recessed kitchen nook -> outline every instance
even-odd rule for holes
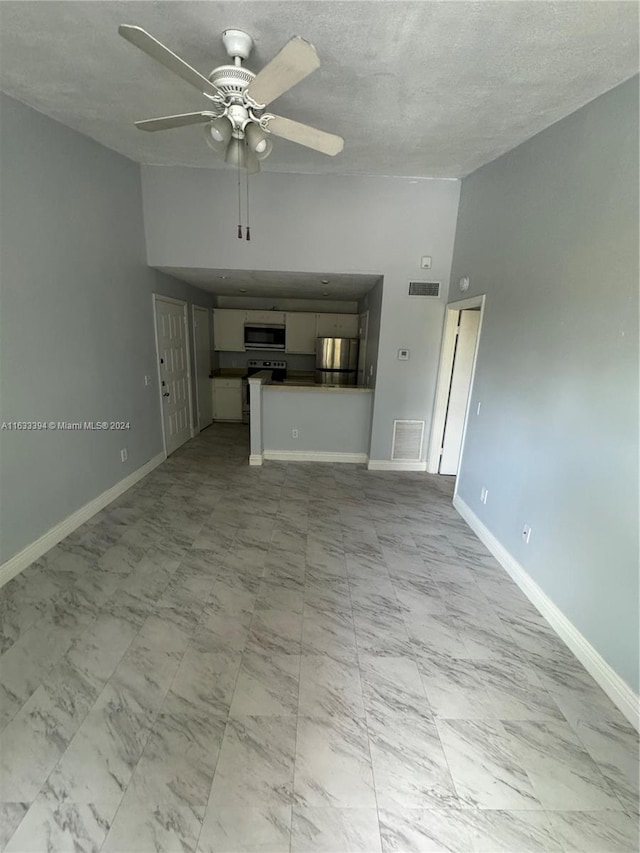
[[[251,275],[251,290],[255,292],[259,274],[247,273],[215,278],[216,293],[224,280],[223,289],[239,295],[217,295],[218,306],[213,309],[213,342],[211,388],[213,421],[250,424],[251,443],[250,464],[262,464],[263,459],[324,459],[328,461],[366,461],[371,428],[377,344],[369,333],[370,329],[379,330],[379,320],[369,323],[370,309],[379,311],[381,298],[374,298],[369,305],[369,292],[376,288],[381,297],[382,279],[362,275],[354,288],[356,276],[348,276],[350,300],[326,299],[342,285],[341,276],[315,277],[318,294],[305,290],[306,299],[278,298],[278,285],[273,284],[269,297],[256,298],[246,295],[248,287],[238,285]],[[271,302],[267,309],[251,306]]]

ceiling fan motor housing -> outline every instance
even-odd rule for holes
[[[210,82],[223,92],[226,97],[241,96],[249,84],[257,75],[242,66],[224,65],[213,70],[209,76]]]

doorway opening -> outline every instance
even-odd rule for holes
[[[154,319],[164,448],[167,457],[193,436],[193,413],[187,306],[187,302],[153,294]]]
[[[445,319],[430,443],[427,461],[427,471],[438,474],[456,476],[460,468],[473,385],[477,355],[482,323],[485,297],[483,295],[451,303],[446,306]]]

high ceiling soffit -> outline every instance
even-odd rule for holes
[[[175,267],[158,267],[161,271],[194,285],[202,289],[220,296],[281,299],[319,299],[355,301],[360,299],[380,280],[380,276],[363,274],[305,273],[286,271],[237,270]]]

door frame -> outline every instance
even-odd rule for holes
[[[369,331],[369,310],[368,308],[364,311],[359,313],[359,344],[358,367],[357,373],[359,373],[359,366],[362,362],[362,381],[363,385],[366,385],[366,354]],[[362,317],[365,317],[366,327],[366,333],[364,338],[360,337],[362,329],[360,323]]]
[[[200,425],[201,414],[200,409],[200,402],[198,386],[198,364],[197,353],[196,330],[196,319],[195,310],[201,310],[207,313],[209,324],[209,346],[211,351],[212,325],[212,310],[204,306],[193,303],[191,306],[192,330],[194,361],[195,395],[197,415],[196,434],[197,434],[208,427],[201,428]],[[209,367],[209,374],[211,371],[211,358],[210,356]]]
[[[164,421],[164,410],[162,394],[162,383],[160,367],[160,358],[158,344],[157,313],[156,309],[158,300],[182,306],[183,310],[183,319],[185,330],[185,338],[187,361],[189,412],[189,422],[191,439],[195,436],[193,418],[193,400],[192,379],[188,314],[188,302],[153,292],[152,297],[152,303],[156,360],[158,387],[158,396],[160,407],[160,416],[164,454],[168,457]]]
[[[468,401],[464,417],[461,448],[458,470],[460,469],[464,452],[469,411],[469,404],[471,400],[475,378],[475,373],[484,315],[486,293],[446,304],[438,372],[427,460],[427,473],[439,474],[440,456],[443,441],[456,342],[456,330],[458,323],[458,313],[464,309],[480,308],[480,318],[472,367]]]

